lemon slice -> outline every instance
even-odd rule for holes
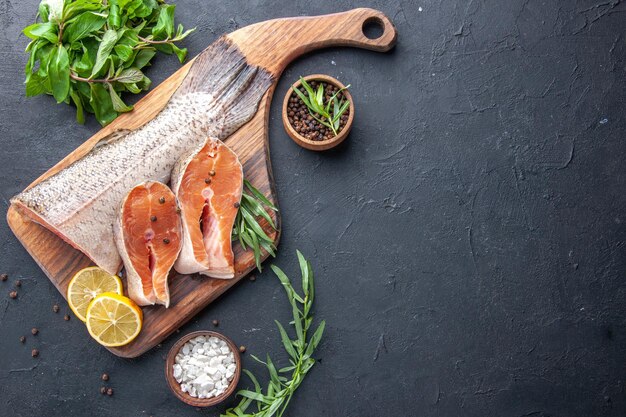
[[[111,347],[121,346],[127,344],[137,337],[141,330],[143,318],[142,311],[132,300],[126,297],[115,293],[108,292],[98,295],[88,306],[86,323],[89,334],[97,341],[104,346]]]
[[[110,274],[98,267],[88,267],[77,272],[71,280],[68,286],[67,293],[67,300],[71,309],[78,318],[84,322],[86,321],[86,313],[90,302],[98,295],[105,292],[113,292],[121,295],[123,292],[123,287],[122,282],[119,277]]]

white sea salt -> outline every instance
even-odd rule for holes
[[[223,394],[233,380],[236,367],[233,353],[227,343],[222,338],[199,336],[185,343],[175,358],[175,362],[173,366],[173,375],[175,379],[181,386],[181,390],[196,398],[211,398]]]

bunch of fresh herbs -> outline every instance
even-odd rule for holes
[[[248,181],[244,179],[244,186],[252,194],[249,194],[244,190],[232,233],[232,241],[238,240],[245,251],[248,247],[252,248],[257,268],[262,272],[261,261],[261,249],[265,249],[271,256],[275,256],[275,247],[273,241],[265,232],[257,219],[260,217],[266,220],[271,227],[276,231],[276,225],[265,208],[277,212],[277,208],[257,189]]]
[[[84,112],[94,113],[100,124],[107,125],[121,113],[130,111],[133,107],[125,104],[119,95],[126,91],[136,94],[150,87],[151,81],[141,70],[147,66],[158,51],[168,54],[175,53],[182,64],[188,51],[175,45],[195,29],[184,31],[182,24],[175,28],[174,21],[175,5],[166,4],[163,0],[44,0],[40,3],[38,13],[39,21],[25,28],[23,32],[31,41],[25,49],[30,55],[25,68],[26,96],[45,94],[53,95],[57,102],[73,103],[77,109],[77,122],[84,123]]]
[[[293,316],[293,324],[296,335],[295,339],[290,339],[284,327],[279,322],[275,321],[281,336],[281,340],[286,352],[289,356],[289,366],[277,369],[268,354],[264,362],[252,354],[253,358],[267,367],[270,378],[267,388],[263,391],[258,381],[250,371],[244,370],[247,376],[251,379],[255,390],[240,390],[238,394],[242,399],[236,407],[227,410],[221,417],[270,417],[275,415],[281,417],[285,412],[293,395],[315,363],[315,359],[312,356],[322,337],[326,323],[322,320],[311,337],[307,337],[313,321],[311,313],[314,297],[314,283],[313,274],[310,263],[297,251],[301,271],[303,295],[298,294],[292,285],[289,279],[280,268],[272,265],[272,269],[282,283],[292,308]],[[256,403],[257,411],[247,412],[252,403]]]
[[[306,106],[313,118],[323,125],[332,130],[333,134],[336,136],[340,127],[341,117],[349,108],[350,102],[343,97],[339,101],[338,95],[344,90],[350,87],[349,85],[340,89],[327,100],[325,102],[325,96],[324,85],[320,82],[316,91],[303,77],[300,77],[301,86],[306,90],[306,95],[298,88],[293,89]]]

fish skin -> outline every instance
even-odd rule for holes
[[[182,244],[182,229],[180,216],[177,211],[178,207],[174,193],[164,183],[149,181],[137,185],[127,193],[119,209],[119,214],[114,226],[116,244],[125,267],[128,296],[139,305],[152,305],[156,303],[169,307],[170,300],[169,288],[167,282],[169,273],[180,251]],[[164,238],[170,239],[168,245],[163,242]],[[158,200],[162,197],[166,200],[162,203]],[[155,220],[150,219],[155,214]]]
[[[171,180],[172,190],[176,195],[179,202],[183,227],[183,239],[181,252],[174,265],[175,270],[182,274],[198,273],[220,279],[230,279],[234,277],[234,257],[232,246],[231,233],[237,213],[243,190],[243,169],[237,155],[219,139],[209,138],[203,148],[185,155],[173,168]],[[204,179],[209,171],[213,171],[213,176],[208,175],[211,180],[207,185]],[[202,227],[198,226],[202,217]],[[199,168],[201,172],[191,170]]]
[[[190,151],[200,149],[208,136],[225,139],[253,117],[263,96],[273,82],[272,75],[264,69],[249,65],[237,46],[223,36],[199,55],[182,83],[166,105],[156,117],[136,130],[116,132],[98,144],[87,154],[59,172],[14,197],[11,201],[19,211],[50,230],[77,249],[81,251],[109,273],[119,272],[122,261],[115,244],[113,229],[117,211],[124,196],[135,184],[150,180],[168,183],[172,169],[180,157]]]

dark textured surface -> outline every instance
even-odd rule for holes
[[[399,31],[399,44],[390,55],[350,49],[322,51],[296,61],[285,73],[277,89],[270,122],[271,153],[284,227],[277,264],[296,276],[295,248],[299,248],[311,259],[317,274],[317,316],[327,319],[327,334],[317,353],[321,360],[293,399],[289,416],[623,416],[626,411],[624,379],[626,372],[625,286],[626,190],[624,110],[626,106],[626,4],[619,1],[335,1],[305,2],[180,0],[178,20],[199,30],[187,43],[193,57],[220,34],[254,22],[282,16],[326,13],[364,5],[381,9],[393,19]],[[68,307],[2,222],[0,269],[11,277],[0,285],[0,416],[215,416],[219,409],[199,411],[184,405],[169,393],[163,374],[163,358],[175,337],[137,360],[118,359],[90,340],[78,319],[62,320]],[[73,110],[46,97],[25,99],[22,84],[26,39],[18,32],[33,19],[37,1],[0,0],[0,190],[3,204],[98,129],[93,119],[85,126],[75,125]],[[356,104],[355,126],[345,146],[321,155],[300,149],[286,136],[280,123],[279,104],[291,81],[307,73],[328,73],[351,85]],[[266,271],[254,282],[244,281],[196,317],[181,332],[210,328],[212,318],[220,319],[220,330],[259,356],[269,351],[279,363],[285,363],[273,319],[289,320],[289,307],[276,278]],[[172,57],[160,57],[147,74],[158,84],[179,66]],[[100,395],[100,374],[108,371],[114,397]],[[23,281],[17,302],[8,298],[14,279]],[[246,354],[244,365],[262,374]],[[33,346],[41,350],[38,360],[30,357]],[[51,312],[54,302],[62,305],[59,314]],[[34,325],[41,330],[36,337],[29,333]],[[27,334],[25,346],[17,339]]]

